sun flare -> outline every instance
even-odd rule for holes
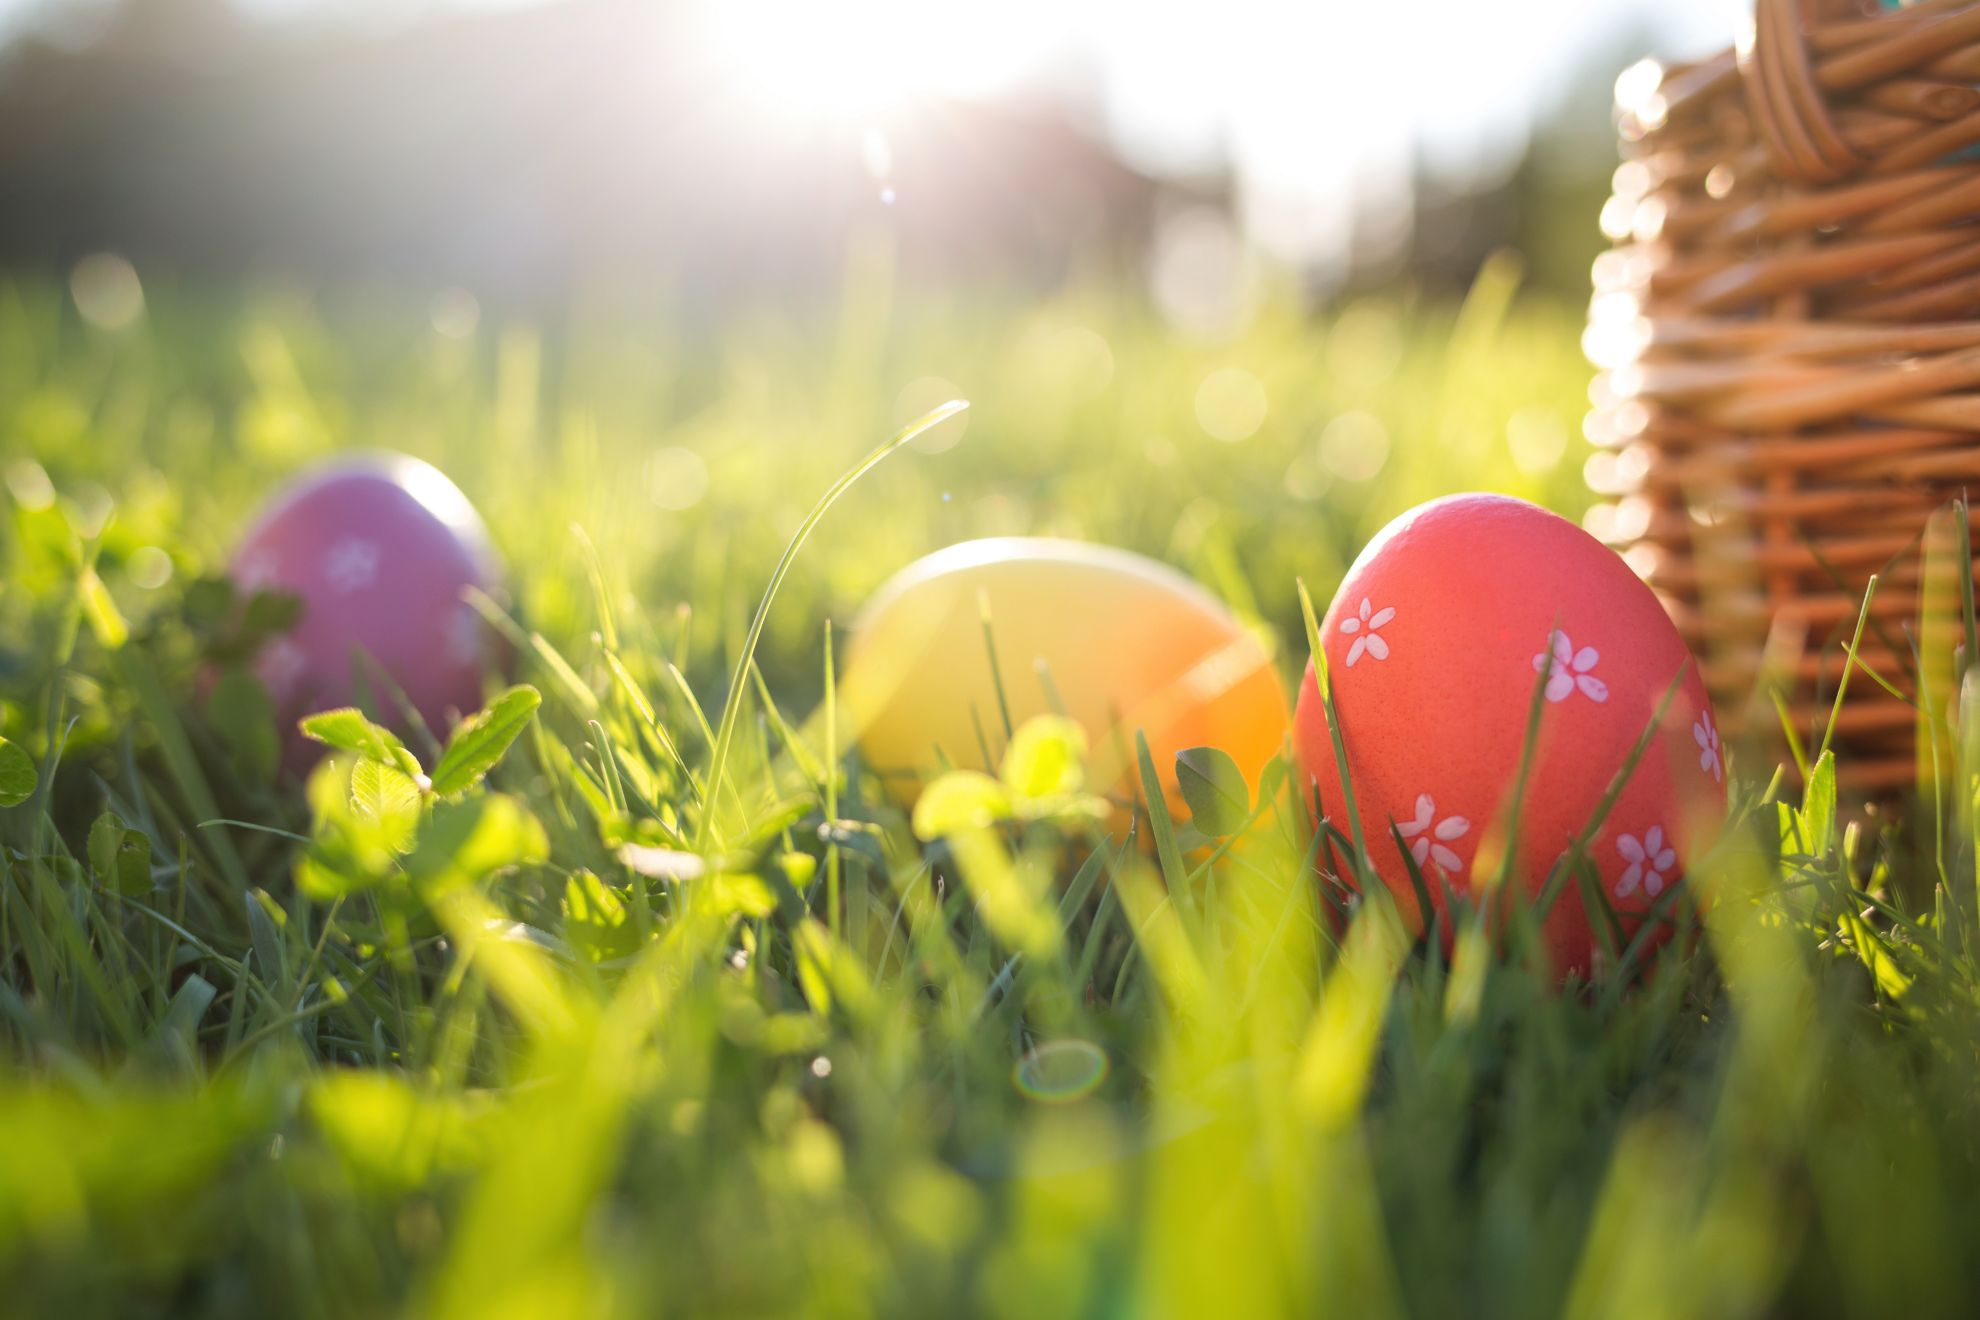
[[[705,46],[723,82],[770,114],[788,118],[863,121],[923,99],[984,93],[1008,82],[1034,54],[1024,11],[1031,6],[932,5],[908,0],[853,0],[839,5],[708,5],[703,14]]]

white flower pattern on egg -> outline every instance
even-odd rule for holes
[[[334,544],[326,555],[323,566],[324,577],[331,589],[341,595],[348,595],[375,585],[382,562],[382,552],[376,543],[362,538],[348,538]]]
[[[1596,703],[1606,702],[1608,694],[1606,683],[1592,674],[1601,657],[1594,647],[1584,646],[1577,651],[1564,631],[1554,630],[1551,634],[1550,649],[1534,655],[1532,661],[1535,673],[1547,673],[1545,693],[1548,702],[1557,703],[1566,699],[1577,690]]]
[[[279,637],[266,644],[256,671],[272,696],[285,700],[292,692],[307,667],[307,659],[299,647],[287,637]]]
[[[279,565],[273,553],[264,547],[250,552],[242,558],[234,575],[237,588],[242,594],[250,596],[273,585],[279,572]]]
[[[1396,828],[1402,838],[1411,841],[1410,854],[1420,867],[1433,863],[1449,875],[1456,876],[1462,873],[1464,862],[1448,844],[1463,837],[1469,832],[1470,822],[1466,817],[1451,815],[1438,819],[1434,801],[1430,794],[1421,794],[1416,798],[1414,818],[1406,822],[1399,822]]]
[[[1370,598],[1364,597],[1360,604],[1358,614],[1342,621],[1338,630],[1343,634],[1356,635],[1345,660],[1346,667],[1351,668],[1366,654],[1377,660],[1386,660],[1391,652],[1388,643],[1377,631],[1394,619],[1396,612],[1393,606],[1374,611]]]
[[[1628,865],[1613,891],[1616,898],[1626,898],[1635,894],[1640,887],[1646,895],[1653,898],[1660,894],[1667,880],[1676,870],[1677,856],[1675,849],[1666,845],[1663,828],[1653,824],[1640,839],[1630,834],[1622,834],[1617,840],[1617,850]]]
[[[1701,770],[1711,775],[1715,782],[1723,782],[1723,761],[1720,735],[1710,711],[1706,709],[1694,723],[1693,738],[1699,749],[1699,765]]]
[[[448,618],[445,633],[445,648],[450,659],[464,665],[478,662],[482,658],[483,638],[481,618],[471,606],[463,603],[456,606]]]

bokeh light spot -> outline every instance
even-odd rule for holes
[[[1351,388],[1366,389],[1381,385],[1393,375],[1400,365],[1404,350],[1403,334],[1396,309],[1385,301],[1365,300],[1346,308],[1336,320],[1328,335],[1327,354],[1330,368],[1342,384]]]
[[[1371,479],[1380,473],[1386,462],[1390,449],[1390,439],[1386,426],[1373,414],[1360,410],[1349,410],[1331,419],[1321,434],[1318,447],[1320,461],[1329,473],[1346,481],[1359,482]]]
[[[64,495],[62,511],[71,528],[86,542],[101,535],[115,509],[115,500],[109,490],[95,483],[87,483]]]
[[[1075,402],[1092,398],[1102,392],[1112,381],[1116,367],[1112,350],[1103,336],[1085,326],[1047,323],[1033,326],[1020,338],[1016,351],[1016,366],[1027,387],[1064,397]]]
[[[429,319],[434,331],[444,337],[454,339],[464,339],[472,335],[478,325],[481,314],[480,304],[473,294],[461,287],[448,287],[436,292],[429,305]]]
[[[893,153],[891,144],[887,136],[877,128],[869,126],[862,135],[861,153],[867,171],[876,182],[885,182],[893,172]]]
[[[691,508],[701,500],[708,490],[710,478],[705,461],[694,450],[678,447],[666,447],[655,452],[648,463],[648,479],[653,501],[662,508],[677,511]]]
[[[44,509],[55,503],[56,493],[48,473],[40,464],[31,459],[19,459],[8,465],[5,472],[5,480],[9,493],[22,508],[32,511]]]
[[[1254,309],[1257,295],[1251,257],[1227,215],[1211,207],[1194,207],[1171,218],[1158,229],[1152,251],[1150,285],[1157,306],[1169,322],[1186,335],[1208,339],[1230,336],[1242,327]]]
[[[1535,478],[1552,474],[1564,458],[1569,437],[1567,423],[1553,410],[1538,406],[1526,406],[1512,414],[1506,424],[1506,441],[1511,458],[1522,473]]]
[[[78,311],[85,321],[101,330],[116,331],[127,328],[137,320],[144,310],[144,295],[137,272],[128,259],[113,253],[94,253],[79,259],[71,273],[71,291]]]
[[[173,565],[170,556],[160,547],[148,545],[132,551],[127,564],[128,575],[133,584],[143,589],[154,590],[164,586],[172,577]]]
[[[1603,493],[1612,492],[1616,485],[1614,477],[1615,459],[1611,451],[1599,450],[1588,456],[1583,465],[1584,480],[1592,490]]]
[[[1013,1084],[1020,1093],[1033,1100],[1053,1104],[1070,1103],[1093,1093],[1109,1075],[1110,1063],[1105,1051],[1091,1042],[1074,1037],[1041,1043],[1018,1060],[1013,1071]]]
[[[897,396],[894,409],[894,424],[896,428],[904,427],[945,403],[967,396],[956,384],[942,377],[928,376],[910,381]],[[909,446],[925,453],[940,453],[956,447],[967,430],[971,414],[966,411],[945,420],[915,438]]]
[[[1263,423],[1268,411],[1268,398],[1263,384],[1252,374],[1240,368],[1226,367],[1211,372],[1200,384],[1195,401],[1195,413],[1199,423],[1210,436],[1226,443],[1240,442],[1254,435]]]
[[[1316,446],[1302,447],[1287,468],[1282,481],[1286,491],[1296,499],[1310,502],[1320,500],[1332,486],[1332,475],[1319,463]]]
[[[1620,109],[1634,113],[1640,112],[1643,105],[1661,88],[1665,70],[1657,60],[1645,58],[1629,66],[1618,76],[1614,86],[1614,100]]]

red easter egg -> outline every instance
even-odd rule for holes
[[[1413,920],[1420,906],[1389,827],[1397,826],[1441,913],[1445,905],[1439,874],[1455,895],[1470,892],[1479,843],[1506,806],[1518,775],[1535,684],[1544,681],[1539,736],[1515,831],[1515,881],[1537,898],[1551,869],[1587,824],[1675,681],[1677,688],[1644,755],[1587,850],[1626,938],[1708,842],[1724,811],[1724,763],[1706,691],[1688,649],[1652,592],[1618,556],[1571,522],[1522,500],[1469,493],[1428,502],[1393,520],[1356,558],[1322,622],[1321,631],[1358,811],[1372,865]],[[1295,713],[1295,744],[1303,776],[1316,786],[1321,809],[1351,838],[1326,713],[1309,665]],[[1553,904],[1542,929],[1557,969],[1588,974],[1601,948],[1582,897],[1571,880]]]
[[[301,715],[354,702],[367,691],[384,722],[400,726],[398,690],[428,728],[441,737],[461,715],[477,709],[499,651],[485,622],[464,596],[469,586],[497,595],[502,571],[484,525],[457,486],[426,462],[400,455],[366,455],[317,470],[281,492],[256,519],[232,558],[231,573],[241,593],[275,589],[301,598],[302,616],[290,631],[263,644],[253,671],[270,693],[285,737],[285,761],[292,770],[305,769],[322,749],[293,731]]]

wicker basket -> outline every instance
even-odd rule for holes
[[[1637,65],[1617,82],[1624,156],[1602,224],[1616,246],[1598,258],[1586,349],[1598,368],[1588,432],[1601,450],[1589,466],[1591,484],[1614,499],[1590,513],[1589,529],[1618,547],[1660,594],[1699,655],[1728,732],[1779,722],[1767,692],[1784,692],[1797,729],[1821,733],[1870,576],[1881,578],[1860,655],[1901,692],[1916,694],[1920,653],[1931,668],[1951,665],[1950,637],[1918,634],[1921,581],[1939,582],[1957,535],[1946,505],[1980,475],[1980,216],[1980,3],[1930,0],[1906,9],[1758,0],[1753,33],[1735,50],[1690,66]],[[1850,680],[1837,730],[1844,784],[1873,797],[1903,790],[1917,773],[1914,708],[1859,674]]]

